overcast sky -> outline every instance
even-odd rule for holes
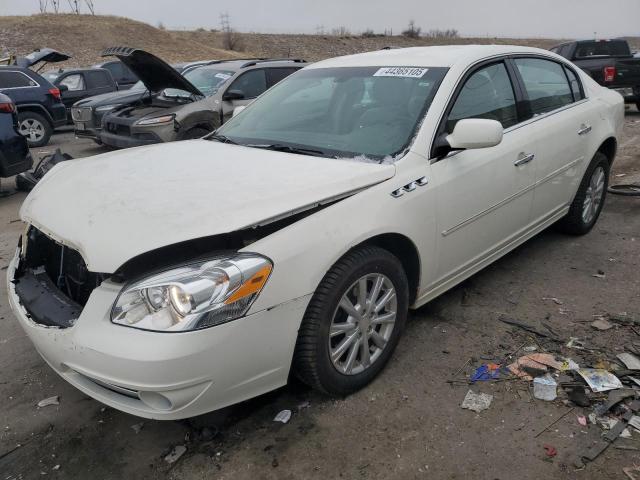
[[[343,25],[355,34],[369,28],[379,31],[390,28],[395,33],[400,32],[411,18],[424,30],[455,28],[464,36],[542,37],[568,38],[593,37],[595,31],[598,37],[629,35],[640,36],[640,0],[227,0],[94,0],[97,13],[126,16],[155,25],[161,22],[169,28],[215,28],[219,26],[219,13],[229,12],[231,26],[238,30],[248,32],[315,33],[321,25],[327,31]],[[0,0],[0,15],[19,15],[38,12],[38,0]],[[67,0],[60,0],[63,9],[68,10]]]

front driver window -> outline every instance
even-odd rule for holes
[[[498,120],[505,129],[518,123],[515,97],[509,76],[504,63],[497,63],[479,69],[467,79],[456,100],[447,119],[446,126],[447,133],[451,133],[459,119],[476,118]]]
[[[60,81],[59,85],[66,85],[69,91],[80,91],[85,89],[82,75],[78,74],[74,74],[66,77]]]

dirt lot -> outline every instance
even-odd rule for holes
[[[564,354],[585,365],[612,358],[626,346],[640,339],[629,327],[618,327],[600,333],[590,327],[593,315],[625,312],[640,315],[640,199],[610,196],[599,223],[588,236],[577,238],[546,231],[471,279],[412,314],[394,358],[378,380],[356,395],[338,400],[325,398],[295,382],[280,390],[239,405],[204,416],[180,422],[147,421],[107,408],[76,390],[54,374],[37,353],[7,308],[5,277],[0,280],[0,479],[64,478],[269,479],[317,478],[560,479],[620,479],[623,467],[640,464],[640,434],[634,433],[631,439],[620,439],[594,462],[578,472],[573,466],[574,455],[601,431],[597,425],[580,426],[575,416],[592,410],[577,408],[540,436],[535,435],[569,409],[561,399],[547,403],[532,398],[527,382],[476,383],[471,389],[495,395],[490,409],[477,414],[459,407],[470,386],[446,383],[452,378],[463,379],[473,370],[468,366],[454,376],[467,359],[473,357],[471,365],[504,358],[519,347],[535,343],[530,335],[497,320],[503,313],[541,328],[544,321],[561,337],[577,336],[608,353],[604,356],[567,349],[563,345],[539,339],[539,347]],[[640,115],[635,109],[628,111],[624,137],[612,178],[613,182],[640,181]],[[19,193],[0,200],[0,268],[5,270],[22,228],[17,212],[25,194]],[[77,156],[97,154],[104,149],[66,133],[56,134],[47,151],[59,146]],[[187,453],[171,466],[162,458],[176,445],[186,445]],[[293,417],[286,426],[272,420],[281,409],[292,409]],[[60,405],[37,409],[37,401],[57,394]],[[557,457],[546,457],[543,444],[557,448]],[[602,270],[605,278],[592,276]]]

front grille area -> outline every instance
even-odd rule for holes
[[[126,136],[130,136],[130,127],[126,125],[122,125],[108,122],[106,124],[106,130],[110,133],[117,135]]]
[[[80,122],[90,122],[92,119],[93,109],[89,107],[72,107],[71,112],[72,120]]]
[[[65,328],[71,326],[78,317],[93,290],[101,284],[108,275],[88,271],[86,264],[78,252],[56,242],[32,226],[22,241],[26,243],[14,280],[16,291],[24,308],[28,311],[35,322],[45,325]]]

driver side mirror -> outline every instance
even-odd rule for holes
[[[503,136],[503,127],[501,123],[495,120],[485,119],[474,119],[471,118],[459,120],[456,124],[452,133],[446,136],[446,140],[452,150],[475,149],[487,148],[495,146],[501,143]]]
[[[245,99],[245,94],[242,90],[238,89],[231,89],[226,92],[223,97],[223,100],[240,100]]]
[[[63,84],[62,84],[57,87],[61,93],[67,92],[69,89],[67,85]]]

